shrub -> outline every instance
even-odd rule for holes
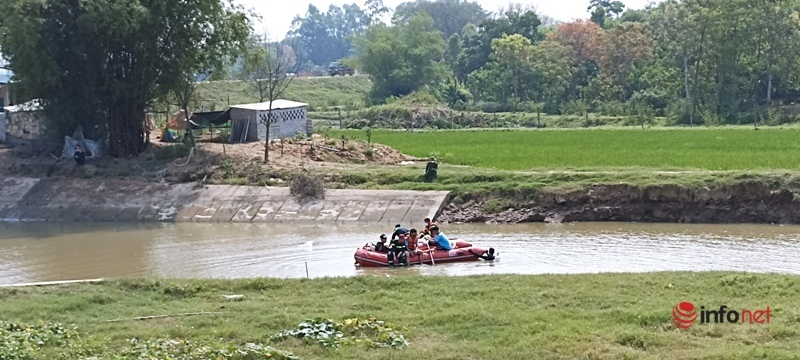
[[[154,157],[158,160],[168,162],[180,158],[188,156],[192,148],[183,144],[177,144],[157,148],[154,153]]]
[[[295,174],[292,178],[290,188],[290,194],[299,200],[310,199],[317,199],[321,200],[325,198],[325,190],[324,183],[322,179],[303,174]]]
[[[598,112],[603,115],[610,116],[622,116],[626,115],[626,106],[622,102],[616,101],[609,102],[605,102],[601,103],[598,107]]]
[[[362,319],[347,319],[342,323],[327,319],[318,318],[300,323],[296,328],[280,332],[271,336],[270,341],[282,341],[288,338],[296,338],[301,339],[311,344],[317,343],[325,347],[338,348],[342,345],[350,345],[359,344],[377,348],[402,348],[409,345],[398,327],[392,324],[381,321],[374,318]]]
[[[589,110],[589,104],[584,100],[579,100],[575,101],[567,102],[560,107],[561,114],[566,115],[582,115],[586,114]]]

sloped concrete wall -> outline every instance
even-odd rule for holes
[[[115,221],[124,222],[147,221],[174,222],[246,222],[269,223],[311,223],[402,224],[408,226],[421,226],[425,217],[435,218],[443,208],[449,192],[433,191],[428,192],[376,190],[328,190],[325,200],[317,200],[300,203],[291,197],[287,188],[241,186],[180,184],[174,185],[115,181],[69,179],[65,180],[21,178],[6,178],[0,181],[0,221]]]

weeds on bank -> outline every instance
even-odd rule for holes
[[[253,354],[247,359],[264,359],[246,344],[259,344],[287,351],[304,359],[550,359],[557,358],[580,359],[714,359],[791,358],[800,352],[800,344],[795,340],[800,332],[800,277],[774,274],[670,272],[639,274],[544,275],[536,276],[508,275],[457,277],[439,276],[362,276],[353,278],[205,280],[115,280],[104,283],[57,287],[0,289],[0,315],[19,323],[34,323],[39,317],[79,326],[81,337],[69,346],[45,345],[32,357],[20,359],[96,359],[121,360],[120,353],[176,347],[165,355],[189,349],[176,342],[187,339],[190,348],[208,346],[215,350],[238,349]],[[367,343],[333,348],[291,337],[274,343],[268,337],[288,329],[296,330],[303,319],[337,319],[365,320],[378,312],[382,320],[409,327],[398,331],[413,345],[400,348],[375,348]],[[732,308],[772,308],[772,324],[697,324],[689,330],[678,330],[672,323],[671,309],[682,300],[713,308],[725,303]],[[108,323],[103,320],[194,311],[219,311],[225,314]],[[223,294],[242,294],[244,298],[235,302],[222,299]],[[367,337],[377,341],[377,331],[369,330]],[[360,335],[342,329],[343,338]]]
[[[35,325],[0,322],[0,359],[7,360],[23,360],[36,359],[36,353],[44,347],[61,347],[71,345],[72,342],[78,339],[78,334],[75,328],[68,328],[59,323],[45,322],[41,322]]]
[[[280,341],[290,338],[298,338],[310,343],[318,343],[324,347],[337,348],[343,345],[364,345],[379,348],[391,347],[396,348],[402,348],[409,344],[395,325],[386,323],[371,317],[367,319],[349,318],[342,323],[327,319],[321,319],[307,320],[299,324],[296,328],[282,331],[270,337],[271,341]]]

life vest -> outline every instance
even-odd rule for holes
[[[410,237],[407,238],[408,249],[412,251],[416,250],[418,244],[419,238],[413,239]]]
[[[432,222],[428,224],[430,225],[426,225],[424,232],[425,235],[430,234],[430,229],[437,225],[433,222]]]

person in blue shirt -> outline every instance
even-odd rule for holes
[[[391,239],[392,241],[400,235],[407,235],[409,234],[409,230],[407,228],[403,227],[399,224],[397,224],[393,233]]]
[[[437,249],[446,250],[451,250],[452,248],[451,244],[449,240],[445,234],[441,233],[438,226],[435,226],[430,229],[433,240],[429,244],[429,246],[436,246]]]

